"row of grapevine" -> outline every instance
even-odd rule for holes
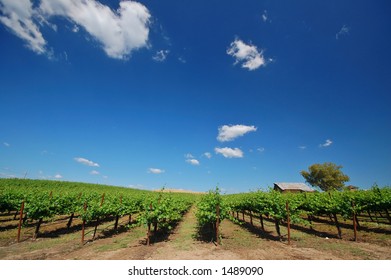
[[[281,240],[280,223],[288,221],[288,210],[289,212],[289,220],[293,223],[300,223],[304,222],[301,211],[299,209],[299,201],[295,195],[283,195],[278,191],[264,192],[259,191],[256,192],[232,195],[228,195],[224,197],[226,202],[231,210],[232,211],[237,214],[237,218],[239,219],[239,213],[242,213],[244,220],[244,213],[249,213],[251,218],[255,213],[260,219],[262,229],[264,229],[263,217],[265,216],[274,220],[277,234]],[[287,207],[287,201],[289,204],[289,211]]]
[[[210,237],[214,242],[220,243],[219,226],[221,221],[229,217],[229,209],[223,199],[218,188],[214,190],[210,190],[206,195],[202,196],[201,200],[197,204],[196,218],[197,218],[199,233],[206,238]]]
[[[10,179],[0,179],[0,212],[16,212],[15,217],[23,203],[23,222],[26,223],[28,219],[37,221],[34,239],[38,234],[43,220],[51,220],[58,216],[64,215],[70,217],[66,227],[69,229],[75,216],[83,221],[82,242],[84,242],[84,228],[86,223],[95,221],[94,239],[99,222],[108,218],[115,218],[114,228],[117,229],[119,218],[128,215],[130,223],[132,215],[139,213],[136,222],[150,227],[153,223],[156,231],[158,227],[163,230],[169,230],[173,223],[177,222],[192,203],[191,197],[181,194],[163,193],[97,185],[60,182],[50,181]]]
[[[129,216],[128,223],[135,215],[137,224],[143,225],[148,229],[147,240],[148,245],[152,236],[156,236],[157,232],[169,232],[198,197],[192,194],[181,194],[161,192],[154,192],[107,186],[53,181],[12,179],[0,179],[0,212],[15,212],[16,219],[18,212],[21,222],[36,221],[35,237],[38,233],[43,220],[50,221],[59,216],[69,217],[67,228],[71,227],[72,221],[76,218],[83,222],[83,226],[95,222],[94,239],[97,228],[100,222],[109,219],[115,219],[114,230],[118,227],[119,218]],[[377,213],[386,217],[390,223],[391,199],[391,191],[389,187],[381,188],[374,186],[371,190],[353,192],[345,191],[341,192],[291,193],[283,194],[275,191],[265,192],[260,191],[248,193],[229,195],[221,195],[218,188],[201,197],[197,205],[196,217],[198,221],[199,231],[209,234],[215,242],[219,242],[219,224],[223,219],[231,218],[235,212],[238,220],[240,214],[248,213],[251,220],[255,214],[260,220],[263,229],[263,221],[265,217],[274,220],[277,233],[281,239],[280,225],[288,223],[309,225],[314,217],[326,216],[331,218],[337,228],[339,237],[341,237],[341,229],[339,225],[338,217],[353,220],[356,240],[356,228],[359,223],[359,215],[364,214],[372,218]],[[23,212],[19,212],[23,203]],[[84,232],[81,239],[84,240]]]
[[[182,195],[181,199],[176,198],[164,192],[160,192],[157,196],[151,196],[145,199],[142,210],[139,217],[139,221],[143,224],[147,226],[148,230],[147,235],[147,245],[149,245],[151,241],[151,236],[156,234],[159,228],[163,233],[170,231],[177,222],[181,219],[185,212],[187,212],[193,203],[193,201],[189,195],[186,200]],[[151,226],[153,226],[153,233],[151,230]]]
[[[132,214],[140,211],[140,207],[142,195],[137,192],[132,192],[123,194],[111,193],[104,195],[97,190],[89,189],[84,189],[83,192],[75,191],[63,190],[55,188],[49,191],[44,188],[32,188],[28,186],[19,186],[15,187],[5,187],[1,189],[0,198],[0,212],[18,211],[22,203],[24,204],[23,219],[24,224],[28,220],[33,220],[38,221],[34,235],[34,239],[38,235],[40,226],[44,220],[50,220],[57,216],[65,215],[70,217],[66,228],[70,229],[75,214],[82,219],[83,223],[87,223],[96,220],[98,225],[100,219],[111,216],[121,216],[125,214]],[[121,197],[122,203],[119,202]]]
[[[391,224],[389,213],[391,209],[391,190],[389,187],[381,188],[375,186],[371,189],[352,192],[348,191],[339,192],[337,191],[332,192],[298,193],[287,193],[283,194],[277,191],[263,192],[262,191],[224,196],[225,202],[229,205],[230,209],[238,214],[246,212],[251,214],[256,213],[260,218],[262,229],[263,227],[263,215],[274,219],[277,233],[281,237],[279,226],[282,222],[286,223],[288,219],[288,210],[290,222],[297,224],[308,224],[314,216],[328,216],[332,218],[338,231],[339,238],[341,238],[341,230],[337,217],[341,216],[345,219],[352,219],[355,227],[355,240],[356,238],[356,227],[358,223],[358,215],[364,212],[369,214],[379,212],[385,213]],[[286,207],[288,202],[289,208]]]

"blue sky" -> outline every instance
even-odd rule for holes
[[[22,1],[0,0],[0,176],[55,179],[99,183],[150,189],[165,187],[204,191],[219,185],[225,192],[239,192],[272,186],[273,182],[305,182],[300,173],[314,163],[333,162],[344,167],[342,171],[351,177],[350,183],[366,189],[376,182],[380,185],[391,185],[391,71],[389,66],[391,61],[391,22],[389,1],[183,1],[70,1],[60,0]]]

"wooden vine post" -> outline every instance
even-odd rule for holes
[[[117,230],[118,226],[119,216],[119,214],[117,213],[115,221],[114,229]],[[122,205],[122,194],[120,197],[120,205]]]
[[[97,233],[97,228],[99,224],[100,220],[99,215],[98,218],[97,218],[95,227],[93,236],[93,240],[95,239],[96,231]],[[104,202],[105,194],[106,193],[103,193],[102,196],[100,206],[101,208]]]
[[[82,235],[81,242],[83,246],[84,244],[85,228],[85,219],[83,219],[82,228]],[[84,205],[84,214],[87,210],[87,202],[85,202]]]
[[[357,219],[355,209],[355,205],[354,201],[351,202],[353,215],[353,220],[354,236],[354,241],[358,242],[357,241],[357,221],[356,223]]]
[[[148,222],[147,238],[147,243],[148,247],[150,245],[151,229],[151,224],[152,223]],[[151,202],[149,206],[150,210],[152,210],[152,204]]]
[[[288,245],[292,244],[290,242],[290,218],[289,207],[289,203],[290,202],[286,201],[286,205],[287,217],[287,222],[288,238]]]
[[[220,217],[220,206],[218,203],[216,206],[216,226],[215,224],[216,228],[216,244],[220,245],[221,243],[220,244],[219,233]]]
[[[23,200],[21,206],[20,210],[20,214],[19,221],[18,229],[17,242],[19,243],[20,241],[21,229],[23,218],[24,205],[25,203]]]

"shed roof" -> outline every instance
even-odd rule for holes
[[[299,190],[309,192],[313,192],[314,190],[303,183],[292,183],[278,182],[280,183],[275,183],[273,184],[282,190]]]

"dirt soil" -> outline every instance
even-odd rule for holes
[[[246,260],[260,259],[277,260],[293,259],[297,260],[308,259],[334,260],[339,259],[391,259],[390,225],[386,226],[380,233],[369,230],[360,232],[360,237],[358,242],[351,241],[349,228],[343,229],[345,234],[342,239],[338,239],[332,234],[323,234],[326,230],[333,233],[333,228],[325,222],[312,224],[317,229],[312,232],[308,229],[302,230],[293,228],[291,245],[287,244],[285,227],[281,227],[283,241],[278,240],[273,223],[265,221],[265,230],[261,230],[259,221],[254,221],[252,226],[249,222],[249,216],[245,217],[246,222],[241,225],[225,219],[221,225],[221,245],[200,238],[197,234],[195,208],[192,208],[184,217],[171,234],[149,246],[146,245],[146,229],[141,226],[134,226],[129,229],[124,226],[127,222],[127,217],[122,218],[120,222],[122,226],[118,232],[112,231],[113,221],[106,221],[99,226],[97,240],[91,241],[94,228],[91,224],[86,233],[86,242],[83,246],[80,241],[80,221],[75,221],[70,232],[62,230],[67,222],[65,218],[43,225],[41,237],[36,240],[32,240],[30,235],[34,231],[33,227],[24,229],[22,242],[16,243],[14,237],[16,233],[15,223],[9,218],[1,220],[0,229],[0,259],[56,259],[60,260],[73,259],[87,259],[120,260],[124,259],[145,260]]]

